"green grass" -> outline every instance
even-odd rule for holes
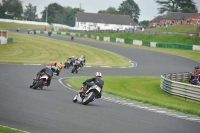
[[[0,30],[8,30],[20,28],[21,29],[30,29],[30,27],[33,31],[35,29],[39,29],[43,30],[45,26],[43,25],[39,25],[25,24],[16,23],[10,22],[0,22]],[[48,31],[49,30],[53,27],[51,26],[46,26]]]
[[[166,32],[164,31],[171,32],[184,32],[191,33],[195,33],[196,29],[195,31],[196,27],[196,25],[169,25],[167,28],[164,26],[154,28],[146,29],[149,31],[161,31]]]
[[[100,36],[109,37],[120,38],[136,40],[140,40],[150,42],[156,42],[173,43],[187,44],[192,45],[200,45],[200,38],[189,37],[189,36],[179,34],[173,35],[157,34],[158,35],[148,34],[140,34],[124,33],[100,33],[92,32],[88,32],[88,34]]]
[[[160,87],[160,77],[151,77],[131,76],[103,76],[103,77],[105,84],[103,89],[103,93],[104,92],[122,97],[133,100],[135,100],[146,103],[162,107],[171,109],[190,114],[194,114],[200,116],[200,104],[189,100],[187,101],[182,98],[165,93]],[[76,89],[80,89],[81,85],[82,82],[89,78],[92,78],[87,76],[88,77],[82,77],[66,79],[67,84],[68,83]]]
[[[131,64],[126,58],[114,53],[104,50],[102,50],[95,48],[83,45],[70,42],[62,41],[39,36],[35,35],[23,34],[14,33],[10,32],[9,36],[14,38],[14,42],[6,45],[1,45],[0,48],[0,62],[3,63],[28,63],[45,64],[55,62],[59,60],[65,62],[67,58],[73,55],[76,57],[80,57],[81,55],[85,55],[87,60],[86,65],[97,66],[130,66]]]
[[[19,130],[15,130],[8,127],[2,126],[0,126],[0,133],[26,133],[24,132]]]

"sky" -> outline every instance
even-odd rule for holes
[[[21,0],[24,7],[30,3],[34,6],[37,6],[37,13],[40,18],[41,16],[40,11],[41,13],[44,9],[46,5],[47,6],[52,3],[57,3],[61,5],[66,7],[69,6],[73,8],[77,8],[82,7],[82,10],[83,8],[85,12],[94,13],[98,13],[99,10],[105,10],[109,7],[114,7],[117,9],[124,0]],[[156,9],[160,7],[156,2],[155,4],[155,0],[134,0],[138,5],[141,11],[140,12],[139,21],[147,20],[151,20],[160,14],[158,14],[158,9]],[[200,0],[193,0],[196,4],[199,12],[200,14]]]

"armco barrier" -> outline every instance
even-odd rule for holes
[[[146,46],[150,47],[150,42],[146,41],[142,41],[142,46]]]
[[[110,37],[110,41],[112,42],[116,42],[116,38],[112,37]]]
[[[7,43],[12,43],[13,42],[13,38],[8,38],[7,41]]]
[[[157,42],[156,47],[169,48],[175,48],[179,49],[192,50],[193,48],[193,46],[191,45],[182,44],[178,44],[164,43],[158,43]]]
[[[182,81],[188,79],[189,79],[189,72],[183,72],[185,73],[181,73],[167,74],[161,75],[161,79],[160,86],[164,91],[173,95],[180,96],[180,97],[184,97],[186,99],[190,99],[198,101],[200,101],[200,86],[196,85],[187,84],[185,83],[179,82],[177,81]]]
[[[124,39],[124,42],[127,44],[133,44],[133,40],[131,39]]]
[[[104,37],[103,36],[99,36],[99,40],[102,41],[103,41]]]
[[[193,46],[193,50],[200,50],[200,46],[194,45]]]
[[[103,41],[105,41],[110,42],[110,37],[103,37]]]

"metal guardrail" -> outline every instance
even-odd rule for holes
[[[90,30],[85,32],[90,32],[105,33],[131,33],[135,34],[133,33],[138,34],[152,34],[154,35],[159,34],[157,35],[164,34],[179,34],[191,36],[195,36],[195,33],[185,32],[177,32],[163,31],[156,31],[146,30],[142,31],[142,30],[137,31],[133,30]]]
[[[186,83],[177,82],[179,81],[188,80],[189,78],[189,72],[185,72],[183,73],[179,73],[167,74],[161,75],[161,79],[160,86],[164,91],[173,95],[178,95],[176,96],[184,97],[186,99],[191,99],[196,101],[200,101],[200,86],[188,84]]]

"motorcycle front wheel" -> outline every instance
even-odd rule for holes
[[[77,102],[78,94],[76,94],[73,100],[73,102]]]
[[[74,66],[71,72],[74,73],[76,69],[76,66]]]
[[[83,100],[83,105],[87,105],[89,103],[93,101],[96,95],[97,94],[93,91],[92,90],[89,94],[88,92],[88,96],[86,96]]]

